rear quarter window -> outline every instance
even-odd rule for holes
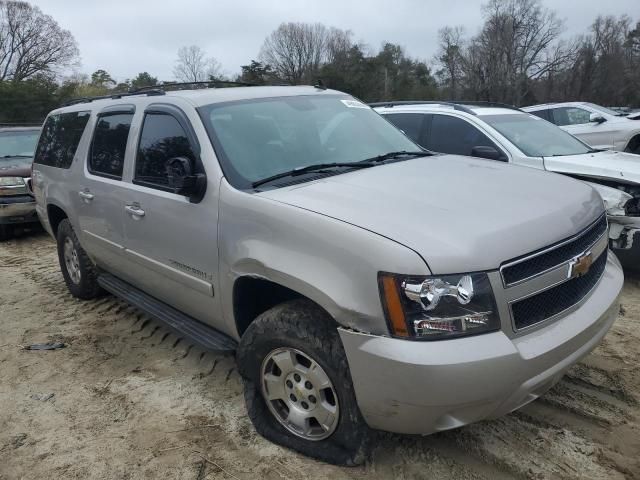
[[[71,165],[81,137],[90,117],[90,112],[86,111],[74,112],[57,114],[49,116],[46,121],[34,156],[34,163],[59,168],[68,169]]]

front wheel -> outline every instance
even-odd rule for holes
[[[245,384],[245,400],[249,416],[258,432],[268,440],[329,463],[341,465],[359,465],[365,460],[369,448],[371,433],[364,421],[357,405],[345,353],[334,323],[327,313],[315,304],[306,300],[294,300],[274,307],[260,315],[249,327],[243,336],[238,349],[238,365]]]

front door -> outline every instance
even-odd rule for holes
[[[126,240],[126,255],[132,264],[127,277],[140,289],[162,301],[202,321],[216,325],[219,308],[214,287],[218,270],[217,231],[217,198],[210,190],[201,201],[192,204],[187,197],[174,193],[169,185],[166,163],[170,158],[185,157],[197,163],[200,153],[198,141],[189,120],[185,114],[173,106],[156,104],[147,107],[143,117],[136,151],[132,182],[121,202],[124,215],[124,228]]]
[[[554,123],[594,148],[603,149],[609,149],[613,148],[613,134],[606,122],[600,123],[594,122],[590,122],[591,111],[584,108],[571,106],[555,108],[551,110]]]

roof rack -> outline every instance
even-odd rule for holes
[[[9,127],[40,127],[42,126],[42,122],[38,123],[39,122],[28,122],[22,123],[10,122],[6,122],[4,123],[0,122],[0,128]]]
[[[473,106],[480,106],[491,107],[504,108],[516,110],[520,110],[520,108],[513,105],[499,102],[483,101],[453,101],[449,102],[452,103]]]
[[[387,102],[377,102],[367,104],[371,107],[386,107],[391,108],[395,106],[412,105],[440,105],[449,106],[456,110],[462,111],[469,114],[476,115],[474,111],[457,102],[443,101],[389,101]]]
[[[111,99],[119,99],[124,97],[140,95],[154,96],[165,95],[166,91],[191,89],[198,88],[218,88],[218,86],[257,86],[256,84],[234,81],[212,80],[208,81],[184,82],[169,82],[157,85],[146,86],[124,92],[115,93],[108,95],[89,97],[82,97],[68,101],[62,106],[68,106],[83,103],[89,103],[96,100]]]

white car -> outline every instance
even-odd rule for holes
[[[481,102],[470,104],[443,102],[388,102],[370,105],[376,110],[424,148],[438,152],[479,157],[561,173],[586,181],[596,188],[604,200],[610,224],[610,243],[622,261],[630,267],[640,268],[640,157],[628,153],[595,149],[550,123],[514,107]]]
[[[640,112],[627,114],[587,102],[567,102],[563,103],[543,104],[526,107],[522,109],[551,122],[595,148],[623,151],[640,154]]]

